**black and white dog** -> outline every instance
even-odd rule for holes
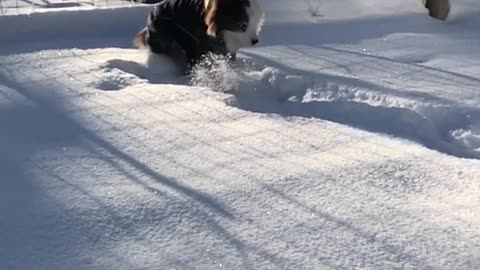
[[[146,25],[134,38],[133,42],[137,48],[145,48],[154,54],[169,56],[186,71],[200,60],[202,56],[210,53],[228,55],[234,60],[237,52],[240,48],[251,47],[258,43],[260,33],[264,19],[264,12],[256,0],[158,0],[148,17]]]

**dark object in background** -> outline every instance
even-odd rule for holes
[[[434,18],[441,20],[446,20],[448,17],[450,10],[450,1],[448,0],[422,0],[424,4],[424,5],[429,11],[429,15]]]

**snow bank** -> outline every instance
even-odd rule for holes
[[[144,5],[136,5],[135,6],[96,8],[92,7],[78,8],[52,9],[40,10],[30,14],[8,15],[0,16],[0,39],[2,43],[7,42],[17,42],[19,43],[44,41],[52,39],[74,39],[78,38],[85,39],[119,35],[132,35],[142,28],[146,21],[146,17],[151,7]]]

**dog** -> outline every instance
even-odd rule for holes
[[[202,57],[210,53],[228,56],[233,62],[239,49],[254,46],[259,42],[259,36],[264,20],[265,13],[256,0],[157,0],[150,0],[149,3],[154,3],[154,9],[149,13],[145,27],[134,36],[133,43],[138,49],[148,49],[151,54],[166,55],[180,65],[184,65],[184,71],[188,72],[188,70],[200,61]]]

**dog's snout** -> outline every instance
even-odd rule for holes
[[[251,39],[251,41],[252,45],[254,45],[258,43],[260,41],[258,39],[254,38],[255,39]]]

